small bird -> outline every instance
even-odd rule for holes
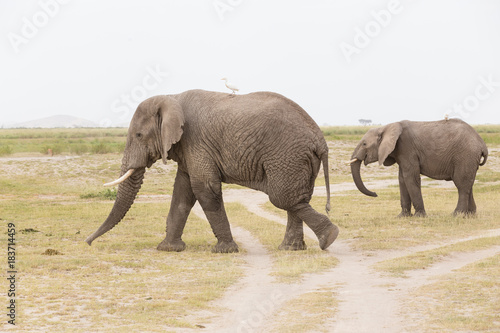
[[[224,78],[220,79],[225,81],[225,85],[228,89],[232,90],[232,94],[230,95],[234,95],[236,91],[239,91],[239,89],[234,85],[228,82],[228,79],[224,77]]]
[[[448,113],[447,115],[446,113],[444,116],[445,121],[448,121],[449,117]]]

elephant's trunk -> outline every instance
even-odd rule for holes
[[[132,205],[141,186],[144,178],[145,168],[137,168],[130,176],[119,185],[116,199],[112,209],[108,217],[102,225],[91,235],[85,241],[90,245],[94,240],[110,230],[120,222],[126,214]],[[128,172],[122,164],[122,170],[121,172],[122,176]]]
[[[353,159],[351,162],[351,173],[355,184],[359,191],[368,196],[377,197],[377,193],[368,190],[365,186],[361,178],[360,171],[361,163],[362,161],[358,159],[357,160]]]

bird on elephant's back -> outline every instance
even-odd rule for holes
[[[425,216],[426,214],[422,197],[420,175],[439,180],[453,181],[458,190],[459,198],[454,214],[474,215],[476,211],[476,206],[473,194],[473,186],[478,168],[486,163],[488,155],[488,150],[485,143],[479,135],[471,126],[459,119],[447,119],[439,121],[422,122],[404,121],[389,124],[383,127],[370,129],[363,137],[353,152],[350,163],[353,179],[358,189],[363,193],[370,196],[378,196],[373,192],[367,189],[361,179],[360,168],[362,161],[366,165],[378,161],[380,165],[389,166],[397,163],[399,167],[399,179],[401,210],[400,217],[411,216],[411,207],[414,207],[416,216]]]
[[[305,250],[303,221],[314,231],[318,238],[320,248],[325,249],[333,243],[338,234],[338,229],[326,215],[317,212],[309,205],[314,187],[314,183],[322,163],[324,172],[327,194],[326,211],[330,209],[328,157],[328,147],[320,129],[308,114],[296,103],[276,93],[262,92],[232,96],[221,93],[198,90],[192,90],[176,95],[155,96],[146,100],[139,105],[130,124],[122,162],[120,178],[111,185],[119,184],[116,200],[107,219],[86,241],[91,244],[93,240],[110,230],[122,220],[133,202],[142,184],[145,170],[161,158],[164,163],[171,159],[178,164],[170,210],[167,217],[166,237],[156,248],[167,251],[183,251],[186,245],[181,238],[188,215],[196,201],[200,203],[218,241],[213,252],[235,252],[239,250],[232,237],[229,223],[224,208],[221,186],[222,182],[242,185],[267,193],[271,202],[277,207],[287,211],[288,218],[284,240],[278,248],[288,250]]]

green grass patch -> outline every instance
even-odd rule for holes
[[[9,154],[18,153],[38,153],[47,154],[49,148],[54,154],[82,154],[91,152],[95,154],[116,153],[120,153],[124,150],[127,134],[127,129],[123,128],[79,128],[77,129],[0,129],[0,147],[6,146],[11,148]]]
[[[114,189],[106,189],[98,192],[94,192],[80,195],[81,200],[82,199],[92,199],[96,198],[110,200],[115,200],[117,195],[117,191],[114,187]]]
[[[475,125],[474,128],[480,135],[483,139],[487,145],[499,145],[500,143],[500,125]]]
[[[324,136],[327,141],[352,140],[360,140],[365,133],[371,128],[378,127],[376,126],[330,126],[326,127],[321,127]]]
[[[0,148],[0,156],[2,156],[9,155],[13,153],[13,148],[11,146],[7,145],[1,145]]]

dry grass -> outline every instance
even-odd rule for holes
[[[467,266],[451,274],[441,277],[435,282],[420,288],[412,294],[408,304],[406,315],[413,318],[413,328],[425,332],[496,332],[500,330],[500,255],[495,256]],[[420,316],[415,316],[416,312]]]
[[[196,329],[198,322],[188,315],[198,310],[220,311],[210,302],[218,298],[242,276],[243,254],[217,255],[211,253],[215,238],[207,222],[190,215],[183,238],[189,246],[183,253],[156,252],[156,246],[163,238],[169,202],[160,203],[155,200],[136,202],[124,221],[89,247],[83,240],[100,225],[111,209],[112,201],[99,197],[103,182],[116,178],[119,172],[121,153],[48,158],[39,154],[38,149],[48,142],[42,131],[24,131],[16,137],[6,137],[7,130],[0,130],[0,143],[9,142],[15,157],[9,156],[0,159],[0,220],[16,223],[18,248],[18,326],[25,331],[116,331],[117,326],[132,331],[175,331],[182,327]],[[455,189],[427,187],[423,189],[424,200],[429,217],[399,219],[399,192],[397,186],[378,190],[379,198],[366,197],[357,191],[333,193],[331,219],[340,229],[339,239],[348,240],[354,249],[368,254],[374,251],[401,249],[420,245],[450,242],[500,227],[499,199],[500,161],[498,148],[492,148],[487,164],[479,169],[475,191],[478,213],[477,218],[452,217],[452,212],[456,204],[457,194]],[[418,290],[407,305],[409,319],[417,314],[425,331],[494,331],[500,328],[499,255],[482,262],[468,266]],[[269,250],[273,263],[272,271],[279,282],[299,282],[305,274],[324,271],[335,266],[338,259],[318,249],[317,240],[306,239],[308,251],[286,252],[276,250],[285,232],[284,226],[253,215],[239,204],[227,204],[227,210],[231,223],[249,230]],[[286,305],[278,315],[290,327],[288,331],[321,330],[322,326],[312,327],[310,322],[321,322],[333,316],[337,307],[334,290],[322,289],[304,295]],[[330,151],[331,185],[352,181],[349,169],[343,162],[348,160],[360,133],[347,131],[338,135],[347,140],[329,142]],[[428,251],[388,264],[405,272],[415,267],[428,265],[454,251],[472,251],[499,243],[497,237]],[[148,170],[139,196],[161,195],[166,198],[171,193],[176,169],[174,163],[164,166],[159,162]],[[110,140],[124,142],[123,129],[110,134],[95,132],[83,135],[80,130],[64,130],[60,139],[55,129],[49,133],[48,140]],[[362,174],[365,181],[397,179],[397,168],[363,167]],[[319,211],[324,211],[325,198],[315,196],[311,203]],[[485,127],[483,131],[494,142],[498,135]],[[274,213],[285,216],[283,211],[265,206]],[[5,244],[7,236],[4,230],[0,235],[1,243]],[[82,194],[97,195],[92,199],[81,199]],[[55,251],[59,255],[44,255],[48,249]],[[324,183],[321,172],[317,184],[321,187]],[[0,330],[7,329],[3,321]],[[2,301],[6,304],[5,292]]]
[[[330,318],[334,317],[337,311],[338,303],[336,293],[328,288],[318,288],[318,290],[302,294],[298,297],[293,299],[278,312],[276,323],[269,331],[278,333],[285,332],[297,333],[304,332],[330,332],[324,323]]]
[[[395,276],[402,277],[406,277],[405,272],[417,269],[424,269],[436,263],[453,254],[462,252],[472,252],[489,248],[496,245],[500,245],[500,237],[480,237],[482,238],[457,243],[440,247],[430,250],[417,252],[407,256],[381,262],[376,265],[377,269],[387,272]]]
[[[241,277],[241,255],[213,255],[210,248],[216,243],[211,230],[206,222],[194,217],[189,218],[184,239],[190,245],[183,253],[156,252],[155,247],[163,238],[165,216],[168,210],[168,204],[146,204],[136,203],[123,222],[98,240],[90,247],[83,241],[87,235],[94,231],[109,211],[113,203],[83,201],[78,202],[56,201],[44,202],[34,201],[2,201],[3,219],[15,223],[18,230],[31,228],[40,231],[18,235],[19,303],[19,326],[27,330],[56,331],[96,331],[101,328],[106,331],[113,327],[124,327],[133,331],[149,331],[162,330],[171,327],[194,327],[195,323],[185,317],[192,311],[208,309],[210,301],[219,298],[225,289]],[[61,254],[50,256],[43,255],[48,248]]]

